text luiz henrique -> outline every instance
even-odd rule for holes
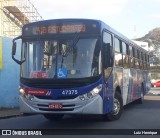
[[[149,131],[143,130],[139,131],[139,130],[135,131],[134,130],[134,135],[158,135],[158,132],[154,131],[150,131],[149,129]]]

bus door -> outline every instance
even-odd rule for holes
[[[123,69],[123,105],[126,105],[127,103],[127,99],[129,92],[129,81],[130,77],[129,79],[130,72],[130,69]]]
[[[141,70],[137,70],[137,94],[138,98],[141,97],[142,82],[143,80],[142,77],[143,79],[142,71]]]
[[[137,89],[137,70],[135,69],[131,69],[131,80],[132,80],[130,85],[132,85],[132,87],[131,92],[132,90],[130,102],[134,101],[136,99]]]

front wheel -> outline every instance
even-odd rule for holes
[[[44,117],[49,120],[52,121],[58,121],[62,119],[64,115],[62,114],[44,114]]]
[[[123,103],[122,98],[119,92],[116,92],[115,95],[114,100],[113,111],[104,115],[103,118],[105,120],[113,121],[114,120],[118,120],[120,117],[122,113],[123,109]]]

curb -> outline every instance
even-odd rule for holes
[[[19,115],[14,115],[4,116],[0,117],[0,121],[2,119],[7,119],[16,117],[23,116],[23,114],[17,114]]]
[[[19,108],[0,108],[0,119],[4,119],[13,117],[22,116],[23,115],[19,110]]]

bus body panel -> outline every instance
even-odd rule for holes
[[[144,87],[144,94],[148,94],[147,93],[151,88],[151,80],[150,82],[151,78],[151,75],[149,70],[147,70],[143,71]]]
[[[124,69],[116,67],[115,68],[115,81],[114,79],[115,86],[115,90],[116,92],[116,88],[120,87],[120,92],[123,98],[123,105],[125,105],[134,101],[140,98],[141,98],[141,94],[143,87],[144,89],[144,95],[149,91],[151,86],[150,85],[150,78],[149,71],[142,71],[138,69],[132,69],[134,68],[128,69]]]
[[[130,69],[123,69],[123,80],[122,78],[123,82],[123,90],[122,95],[123,99],[122,97],[123,101],[123,105],[126,105],[128,103],[127,98],[129,95],[129,90],[130,80],[129,82],[130,78],[129,75],[130,77]]]
[[[113,106],[114,92],[114,82],[113,84],[114,80],[114,78],[113,71],[105,84],[104,82],[105,85],[104,86],[103,96],[104,94],[103,105],[103,113],[105,114],[111,112],[113,110]]]

